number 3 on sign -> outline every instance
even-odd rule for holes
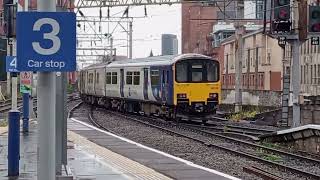
[[[51,40],[52,42],[52,46],[49,48],[42,48],[39,42],[32,42],[32,46],[35,51],[39,54],[44,55],[52,55],[58,52],[61,46],[61,42],[59,37],[57,35],[60,31],[60,26],[58,22],[54,19],[50,18],[42,18],[38,20],[37,20],[34,25],[33,27],[33,31],[40,31],[40,30],[42,26],[47,24],[51,26],[52,27],[52,31],[49,33],[44,33],[43,35],[43,39]]]

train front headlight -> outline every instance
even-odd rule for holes
[[[187,97],[188,96],[184,93],[179,93],[181,94],[177,94],[177,98],[180,99],[186,99]]]
[[[216,93],[209,93],[209,97],[210,99],[214,99],[217,100],[218,98],[218,94]]]

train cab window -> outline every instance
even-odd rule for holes
[[[131,85],[132,85],[132,79],[133,73],[131,72],[127,72],[126,76],[127,74],[126,79],[126,84]]]
[[[218,73],[219,69],[217,68],[220,66],[218,66],[212,62],[208,63],[207,64],[207,80],[210,82],[214,82],[218,81],[219,74]]]
[[[112,72],[112,84],[117,84],[117,72]]]
[[[140,83],[140,72],[136,71],[135,73],[134,71],[134,77],[133,81],[134,85],[139,85]]]
[[[111,84],[111,72],[107,72],[106,75],[106,84]]]
[[[186,62],[180,62],[176,64],[176,80],[179,82],[187,82],[188,80],[188,63]]]
[[[176,66],[176,72],[175,70],[176,76],[176,81],[181,83],[185,83],[196,82],[194,83],[203,82],[215,82],[219,81],[219,65],[220,64],[215,61],[203,59],[192,59],[188,60],[185,60],[177,62],[175,66]]]
[[[201,64],[192,64],[191,69],[192,73],[191,76],[192,82],[199,82],[203,81],[203,65]]]
[[[159,77],[159,71],[157,70],[151,70],[151,85],[153,86],[154,85],[158,85],[159,83],[160,78]]]

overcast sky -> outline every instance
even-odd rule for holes
[[[133,24],[133,57],[144,57],[149,56],[151,49],[154,55],[161,55],[161,34],[174,34],[178,36],[179,46],[179,54],[181,51],[181,5],[159,5],[157,6],[147,6],[147,17],[143,18],[138,18],[134,19]],[[122,31],[124,31],[119,24],[113,34],[114,40],[114,44],[117,49],[117,55],[127,55],[127,48],[122,46],[126,46],[126,41],[116,39],[125,39],[127,34]],[[137,6],[133,7],[130,7],[129,16],[138,17],[144,17],[144,6]],[[116,7],[110,9],[110,15],[117,14],[116,17],[122,16],[123,12],[127,7]],[[99,16],[99,9],[91,9],[89,10],[82,10],[86,16]],[[110,23],[109,32],[113,30],[117,23]],[[107,23],[102,26],[103,32],[107,32],[108,28]],[[107,9],[103,8],[104,16],[106,16]],[[87,34],[89,29],[87,25]],[[125,26],[125,22],[121,25]]]

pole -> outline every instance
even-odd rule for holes
[[[7,74],[7,83],[6,92],[6,96],[7,98],[11,96],[11,76],[9,71]]]
[[[62,164],[61,159],[62,161],[62,126],[64,125],[62,125],[64,118],[64,109],[63,102],[62,85],[62,74],[61,72],[57,72],[56,79],[56,175],[61,175],[61,170]]]
[[[132,21],[129,21],[129,59],[132,59],[132,44],[133,46],[132,41],[132,30],[133,32],[132,27]]]
[[[63,115],[64,120],[62,124],[62,151],[61,160],[63,165],[67,165],[67,111],[66,113],[67,105],[67,74],[68,73],[64,72],[62,74],[62,87],[63,95],[62,99],[63,101],[63,105],[62,107],[64,108]]]
[[[29,93],[23,93],[23,133],[28,133],[29,131]]]
[[[16,110],[12,110],[10,111],[9,112],[9,119],[8,138],[8,175],[9,177],[14,176],[19,176],[19,169],[20,149],[20,133],[19,135],[20,127],[20,112]]]
[[[29,119],[31,119],[35,118],[33,108],[33,98],[32,94],[34,85],[33,82],[33,73],[31,73],[31,91],[29,95]],[[28,11],[29,9],[29,0],[25,0],[24,3],[24,11]]]
[[[55,143],[56,145],[55,136],[56,138],[55,130],[55,118],[56,110],[55,112],[56,99],[55,95],[56,89],[55,85],[56,81],[56,76],[54,72],[38,72],[38,93],[37,91],[38,98],[38,146],[38,166],[37,170],[38,178],[36,178],[40,180],[44,179],[49,180],[55,180],[56,175],[55,164],[56,159],[55,158]],[[45,1],[41,0],[37,0],[37,7],[39,12],[44,11],[48,12],[52,12],[56,11],[56,0],[47,0]]]
[[[12,83],[11,89],[12,101],[12,110],[17,110],[17,73],[11,73],[12,77],[11,79]],[[9,39],[10,45],[9,43],[10,52],[10,56],[14,55],[13,54],[13,46],[12,42],[13,43],[11,39],[11,43]]]
[[[113,37],[111,37],[110,40],[110,54],[111,60],[115,60],[113,58]]]
[[[292,79],[293,97],[293,120],[292,127],[295,127],[300,126],[300,103],[299,99],[300,89],[300,62],[299,58],[300,56],[300,52],[299,45],[300,47],[300,42],[298,39],[293,41],[293,53],[292,72]]]
[[[12,110],[17,110],[17,73],[12,73]]]
[[[244,27],[241,22],[238,21],[235,26],[236,30],[236,48],[235,67],[235,76],[236,74],[235,81],[235,112],[240,112],[242,109],[242,67],[243,47],[243,35],[245,30]],[[242,2],[238,2],[237,13],[237,17],[239,18],[243,18],[244,16],[243,0]]]
[[[62,98],[63,102],[63,106],[62,107],[64,108],[63,115],[64,120],[62,124],[62,153],[61,158],[62,164],[67,165],[67,111],[66,113],[67,105],[67,74],[68,73],[64,72],[62,74],[62,90],[63,94]]]

